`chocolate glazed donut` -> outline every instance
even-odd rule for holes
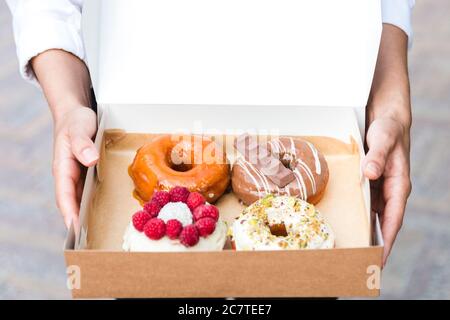
[[[310,142],[298,138],[282,137],[282,138],[271,140],[265,145],[258,145],[259,148],[266,148],[270,155],[280,160],[283,166],[292,172],[288,183],[284,185],[278,180],[264,173],[264,168],[259,164],[255,164],[247,158],[243,156],[238,158],[233,167],[232,172],[232,187],[235,194],[242,200],[244,204],[249,205],[261,198],[267,194],[297,196],[301,199],[313,204],[318,203],[323,196],[329,177],[328,166],[324,157]]]

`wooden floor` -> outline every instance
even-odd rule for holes
[[[54,204],[51,170],[52,140],[52,125],[50,115],[39,90],[26,83],[19,77],[11,28],[11,19],[4,1],[0,1],[0,236],[0,298],[70,298],[65,286],[65,270],[62,253],[62,248],[65,230]],[[414,17],[415,36],[414,45],[410,53],[410,66],[413,100],[414,125],[412,135],[412,164],[413,192],[410,199],[403,228],[383,277],[381,298],[450,298],[450,105],[450,18],[450,0],[422,0],[417,2]]]

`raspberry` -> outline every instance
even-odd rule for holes
[[[156,201],[160,206],[160,207],[164,207],[169,201],[170,203],[170,196],[169,192],[165,191],[156,191],[158,192],[154,192],[152,197],[152,201]]]
[[[156,218],[151,218],[144,227],[144,232],[147,237],[153,240],[158,240],[164,236],[165,235],[166,227],[164,221],[160,219]]]
[[[190,193],[187,199],[187,202],[186,202],[188,206],[191,210],[192,211],[197,207],[205,203],[205,199],[200,193],[196,192],[191,192],[193,193]]]
[[[195,225],[197,229],[200,236],[205,237],[213,233],[216,227],[216,222],[213,218],[207,217],[203,218],[202,218],[195,222]]]
[[[176,186],[169,191],[170,197],[170,201],[173,202],[182,202],[186,203],[188,197],[190,193],[188,189],[184,187]]]
[[[150,214],[151,218],[157,217],[161,209],[161,207],[158,202],[152,200],[144,205],[144,210],[148,213]]]
[[[146,223],[152,218],[148,212],[144,211],[139,211],[135,213],[132,218],[132,222],[135,228],[140,232],[142,232]]]
[[[219,216],[219,211],[217,207],[213,205],[209,205],[203,204],[194,209],[193,214],[194,220],[196,221],[202,218],[207,217],[213,218],[216,222],[218,220]]]
[[[184,227],[179,236],[180,243],[187,247],[189,247],[193,246],[197,244],[199,240],[199,236],[198,231],[194,224],[192,224],[185,227]]]
[[[183,227],[180,221],[175,219],[170,219],[172,220],[168,220],[166,224],[166,235],[171,239],[177,239]]]

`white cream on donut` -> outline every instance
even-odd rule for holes
[[[188,251],[215,251],[223,249],[227,235],[227,229],[226,225],[223,221],[219,220],[216,225],[215,231],[206,238],[200,237],[199,241],[195,246],[187,247],[183,245],[177,240],[172,240],[167,237],[164,237],[158,240],[151,240],[142,232],[137,231],[131,222],[128,226],[124,235],[122,248],[124,251],[139,252],[165,252]]]
[[[181,202],[169,202],[161,209],[158,215],[158,218],[162,219],[166,224],[168,220],[175,219],[180,221],[183,227],[187,225],[192,224],[193,221],[192,214],[189,208],[185,203]]]
[[[331,228],[319,211],[317,211],[313,205],[295,197],[285,196],[278,196],[268,195],[254,203],[244,210],[242,214],[233,222],[232,231],[233,239],[236,250],[273,250],[296,249],[322,249],[334,247],[334,235]],[[277,236],[272,234],[270,230],[270,226],[277,225],[283,224],[288,235],[284,236]]]

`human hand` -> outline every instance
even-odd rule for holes
[[[69,228],[72,221],[77,230],[79,220],[78,219],[79,207],[84,180],[83,173],[83,168],[95,165],[98,160],[99,155],[91,139],[94,135],[97,127],[96,116],[95,112],[89,108],[85,107],[75,107],[56,120],[55,121],[54,147],[53,164],[53,174],[55,183],[56,203],[64,219],[66,227]]]
[[[410,151],[410,140],[409,127],[403,126],[401,122],[392,118],[386,117],[380,117],[372,120],[367,131],[366,140],[368,148],[368,152],[362,163],[363,172],[366,177],[371,180],[371,190],[372,210],[380,214],[382,233],[385,245],[384,248],[383,265],[385,264],[397,235],[402,225],[407,199],[411,191],[409,149]]]

